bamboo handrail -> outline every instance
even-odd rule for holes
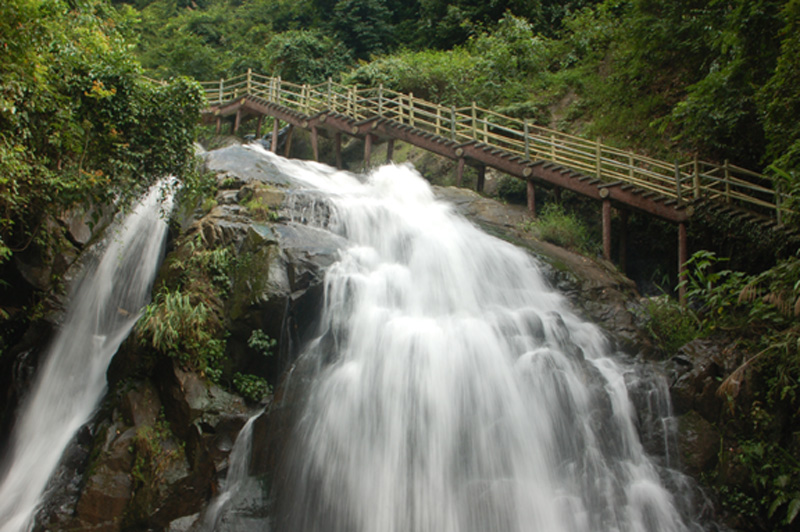
[[[218,106],[248,95],[292,108],[309,116],[326,112],[340,113],[359,121],[380,117],[434,133],[457,143],[474,142],[501,149],[532,161],[550,161],[609,182],[627,183],[682,202],[686,198],[720,198],[765,211],[780,221],[782,213],[791,212],[784,206],[787,197],[765,186],[770,180],[767,176],[729,163],[723,165],[697,160],[671,163],[537,125],[528,120],[506,116],[474,104],[464,107],[448,107],[381,86],[364,88],[344,85],[330,80],[314,85],[299,84],[249,71],[228,79],[201,82],[208,103]]]

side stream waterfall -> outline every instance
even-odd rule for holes
[[[64,322],[45,354],[32,387],[19,409],[8,450],[0,465],[0,532],[18,532],[30,529],[38,506],[63,453],[78,429],[89,420],[106,390],[106,371],[113,356],[134,325],[143,306],[147,303],[163,250],[167,227],[162,211],[170,212],[171,198],[162,201],[163,190],[157,184],[120,224],[110,230],[112,235],[98,262],[87,267],[79,284],[74,288]]]
[[[563,297],[548,287],[535,260],[520,249],[485,234],[435,198],[427,182],[409,167],[385,166],[369,174],[364,180],[319,165],[284,160],[264,152],[271,164],[307,187],[330,216],[297,213],[298,223],[313,223],[346,238],[350,244],[327,272],[319,336],[308,345],[300,361],[316,366],[302,415],[296,421],[284,472],[275,476],[270,491],[271,517],[262,529],[284,532],[683,532],[700,530],[681,494],[669,491],[670,470],[647,456],[637,433],[636,415],[626,385],[637,376],[630,365],[613,354],[601,330],[575,316]]]

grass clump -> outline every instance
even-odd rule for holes
[[[592,240],[590,232],[586,226],[575,213],[567,211],[562,205],[554,203],[548,203],[542,210],[537,219],[527,224],[524,228],[540,239],[559,246],[586,253],[593,253],[597,251],[597,243]]]

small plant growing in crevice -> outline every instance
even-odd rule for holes
[[[260,221],[269,221],[273,222],[278,221],[280,217],[279,213],[268,204],[263,198],[256,196],[244,203],[244,206],[255,220]]]
[[[255,375],[236,372],[233,378],[233,384],[238,393],[250,401],[257,402],[272,392],[272,388],[265,378]],[[254,329],[248,340],[247,345],[263,356],[268,357],[273,356],[277,341],[269,336],[262,329]]]

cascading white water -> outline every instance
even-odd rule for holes
[[[625,382],[636,379],[632,368],[614,357],[601,331],[574,316],[562,296],[548,288],[535,261],[523,251],[483,233],[436,199],[427,183],[409,167],[386,166],[371,173],[363,184],[356,177],[318,165],[285,160],[264,152],[276,169],[326,195],[327,208],[297,216],[305,223],[319,223],[351,242],[327,272],[320,335],[305,351],[304,360],[315,360],[319,367],[291,443],[288,469],[272,481],[270,530],[281,532],[683,532],[702,529],[686,512],[685,505],[666,488],[658,467],[645,453],[636,430],[636,416]]]
[[[147,302],[163,249],[167,225],[161,213],[170,210],[171,198],[163,199],[162,186],[154,187],[135,209],[117,227],[99,262],[86,270],[82,279],[73,292],[64,323],[49,348],[32,387],[19,410],[7,454],[3,458],[0,478],[0,532],[17,532],[29,529],[48,482],[68,444],[76,432],[91,416],[106,389],[106,371],[112,357],[135,323],[141,309]]]

